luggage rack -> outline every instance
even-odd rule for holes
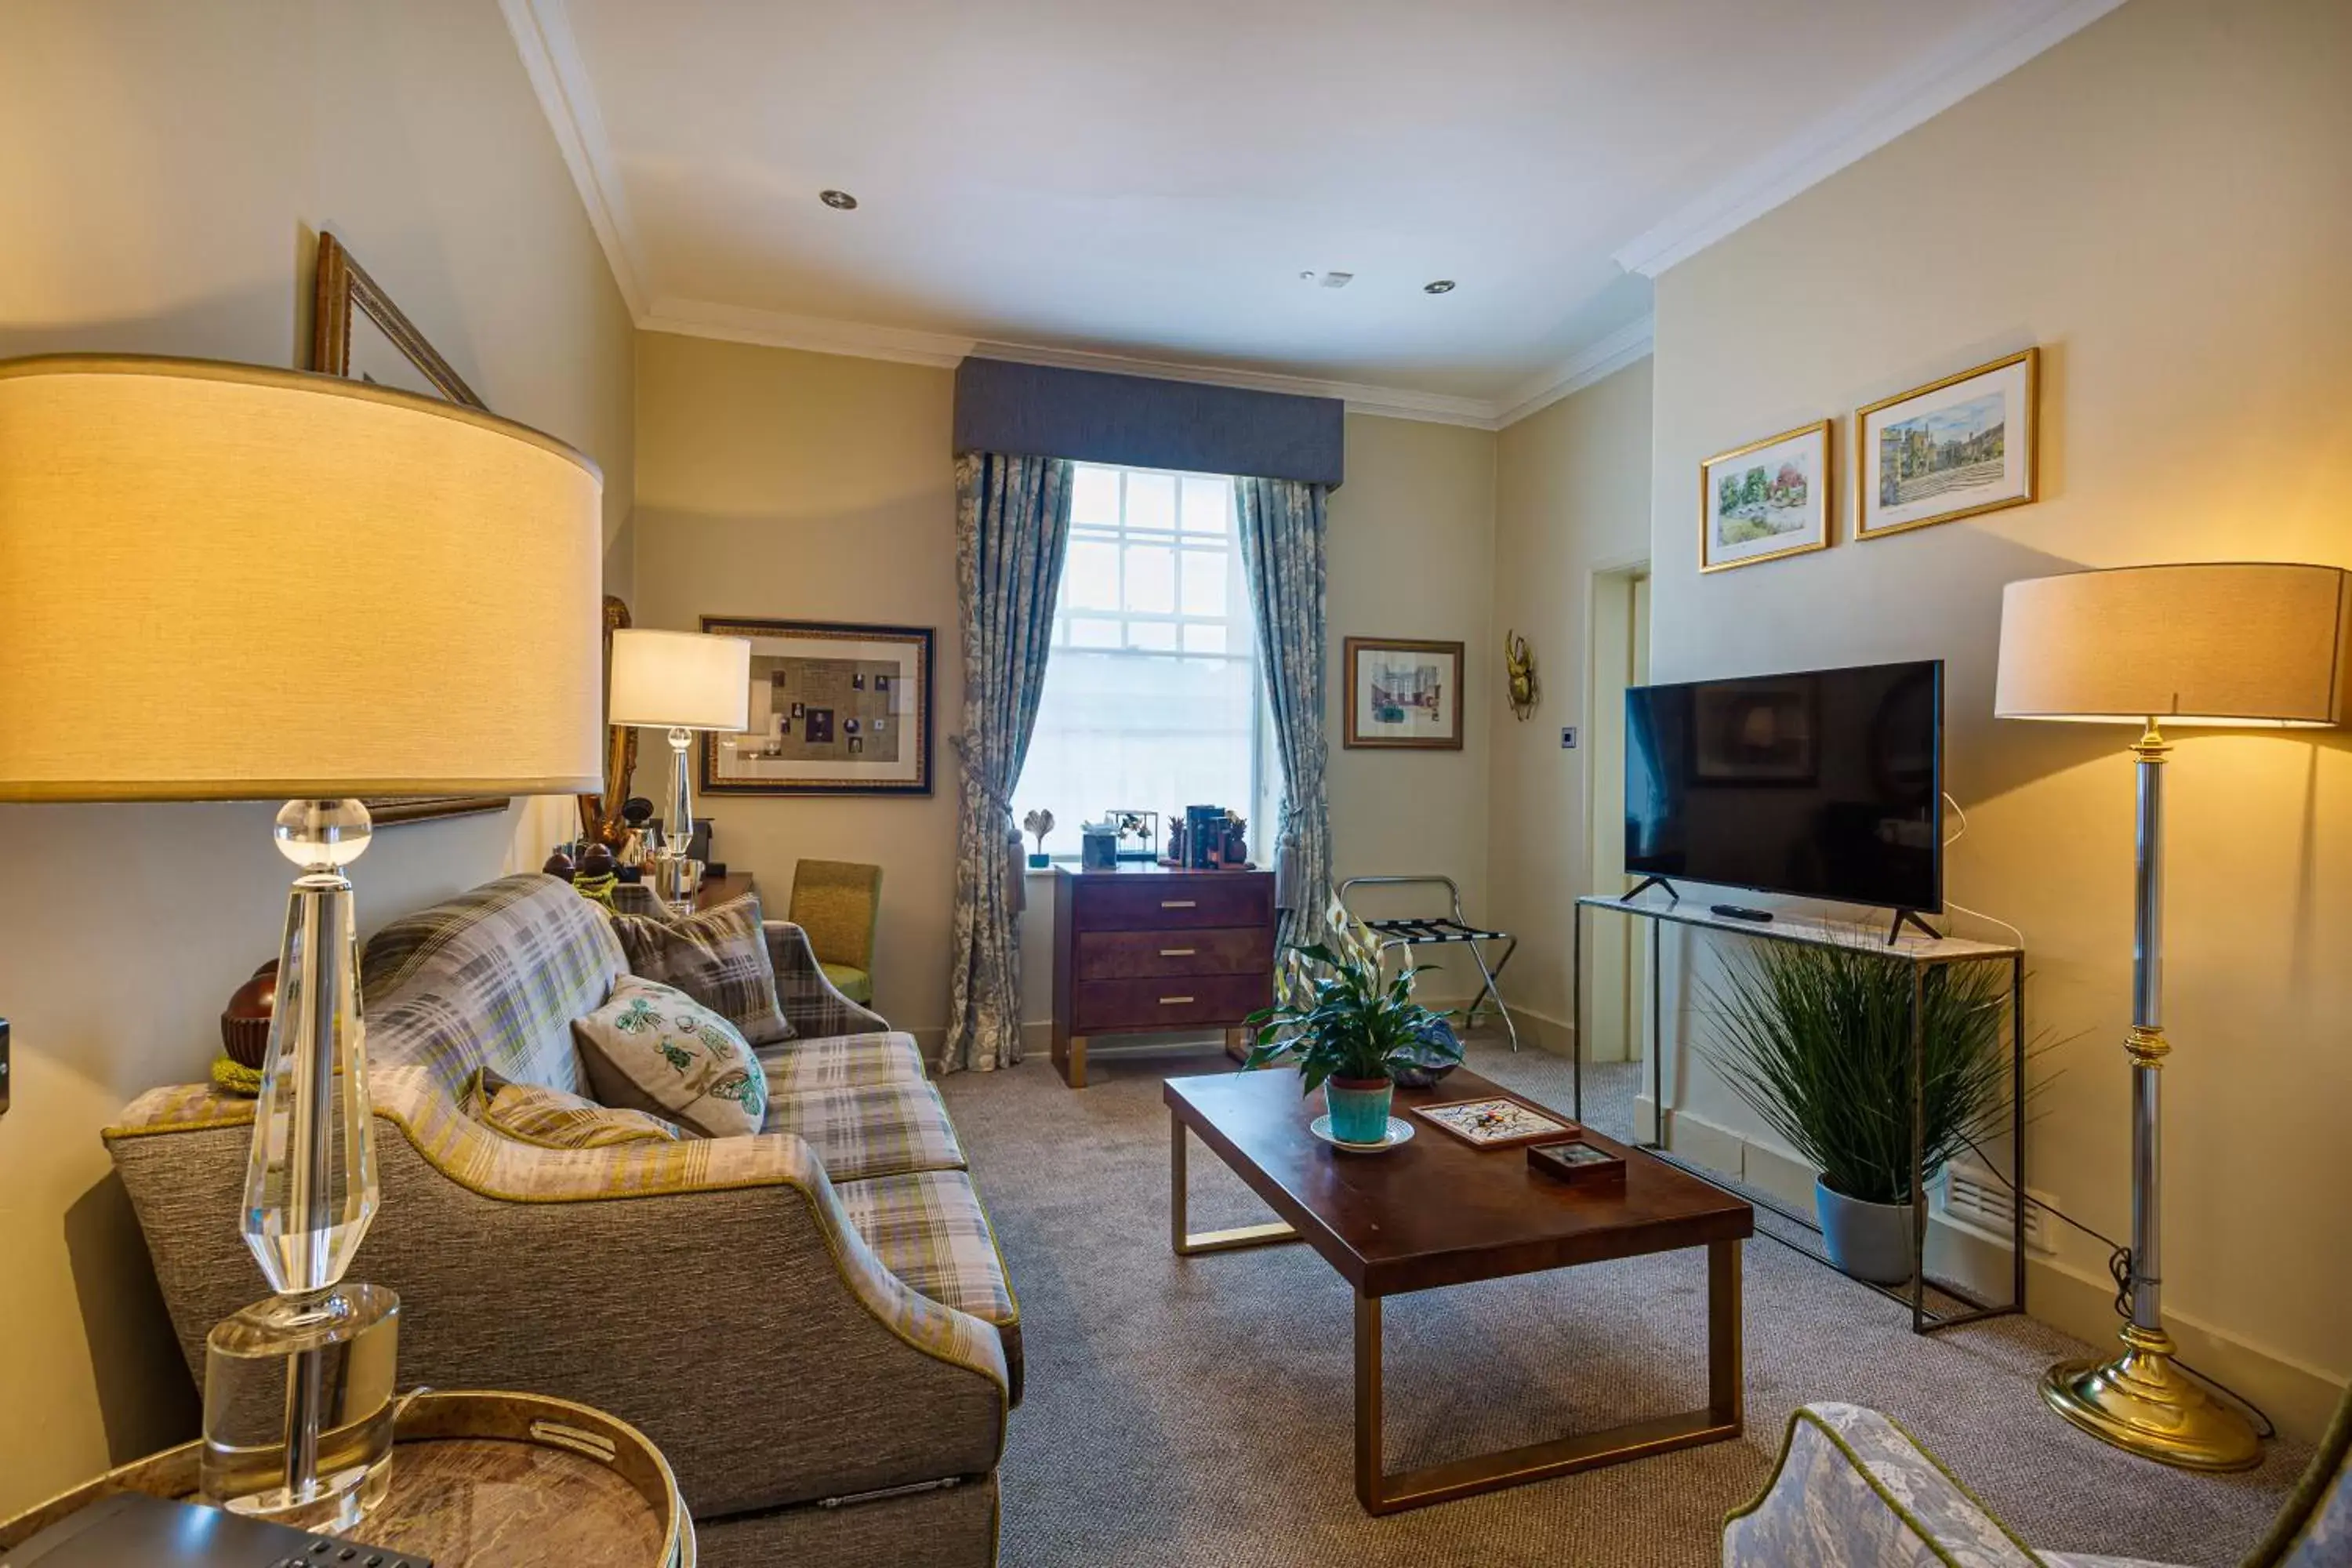
[[[1512,1051],[1520,1049],[1516,1025],[1499,993],[1497,978],[1516,950],[1518,939],[1511,933],[1472,926],[1464,916],[1458,887],[1450,876],[1367,876],[1346,879],[1338,887],[1339,904],[1376,935],[1383,954],[1391,948],[1405,949],[1423,945],[1450,944],[1465,946],[1482,975],[1485,984],[1464,1015],[1466,1027],[1490,996],[1507,1029]],[[1363,919],[1348,903],[1349,889],[1361,886],[1398,886],[1402,885],[1443,886],[1450,899],[1450,916]],[[1490,965],[1480,943],[1505,943],[1499,958]]]

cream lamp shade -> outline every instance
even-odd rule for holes
[[[2153,718],[2166,727],[2196,725],[2326,727],[2342,721],[2352,653],[2352,574],[2337,567],[2298,563],[2219,563],[2168,564],[2090,571],[2011,583],[2004,591],[1995,707],[2000,717],[2142,723]]]
[[[612,724],[739,732],[748,727],[751,644],[745,638],[625,627],[613,632],[609,716]]]
[[[0,800],[153,800],[583,792],[601,787],[601,476],[588,459],[549,437],[478,411],[345,379],[204,361],[57,356],[0,363]]]

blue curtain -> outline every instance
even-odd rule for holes
[[[1020,1060],[1020,842],[1010,799],[1021,774],[1042,696],[1069,521],[1071,463],[1064,459],[968,451],[957,457],[959,579],[965,676],[961,732],[952,740],[961,763],[952,944],[950,1016],[939,1070],[991,1070]]]
[[[1247,477],[1236,479],[1241,542],[1283,775],[1283,798],[1276,842],[1277,901],[1283,911],[1280,940],[1286,944],[1319,942],[1328,934],[1325,912],[1330,895],[1330,828],[1326,781],[1326,542],[1328,486],[1291,479]]]

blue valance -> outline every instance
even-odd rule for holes
[[[956,376],[954,450],[1053,457],[1083,461],[1297,480],[1337,487],[1344,477],[1344,405],[1342,401],[973,357],[961,361]]]

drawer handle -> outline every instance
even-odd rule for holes
[[[1177,948],[1163,948],[1159,950],[1159,955],[1162,957],[1173,957],[1194,956],[1197,952],[1197,949],[1191,947],[1181,947]]]
[[[1178,909],[1191,909],[1196,907],[1196,900],[1162,900],[1160,907],[1170,910]]]
[[[1192,1004],[1195,1002],[1195,997],[1189,995],[1176,995],[1160,997],[1160,1005],[1164,1006]]]

